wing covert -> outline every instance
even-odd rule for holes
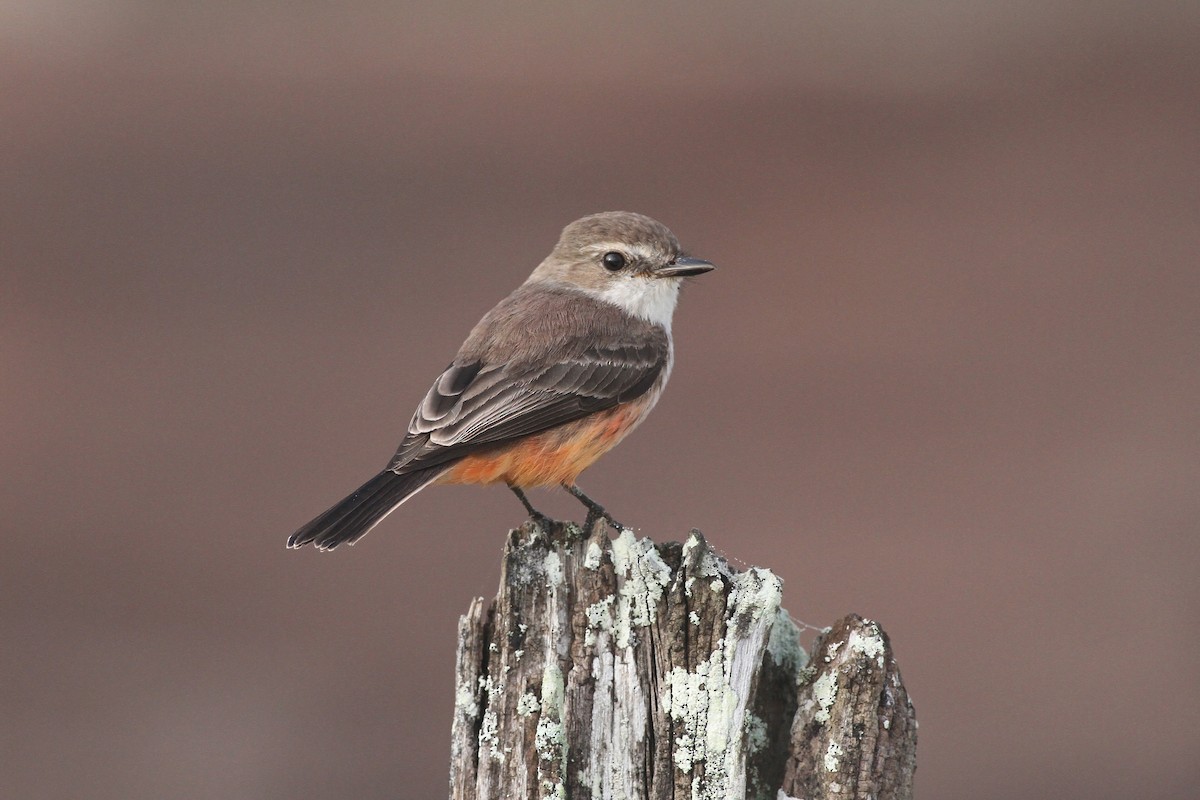
[[[626,341],[583,347],[579,352],[548,363],[517,362],[509,364],[453,363],[437,379],[414,414],[407,435],[388,468],[405,472],[458,458],[478,448],[545,430],[637,398],[650,390],[670,361],[670,344],[664,333],[645,342]]]

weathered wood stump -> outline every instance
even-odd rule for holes
[[[677,800],[744,798],[911,798],[917,723],[885,634],[876,624],[851,615],[816,639],[812,658],[800,647],[800,631],[781,605],[782,581],[766,569],[734,570],[693,530],[685,543],[656,544],[626,531],[611,541],[602,523],[586,533],[573,524],[555,523],[548,532],[531,522],[510,534],[505,550],[500,593],[493,602],[476,599],[460,622],[450,785],[451,800],[515,798],[591,798]]]

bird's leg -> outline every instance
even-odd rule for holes
[[[554,521],[547,516],[535,509],[521,489],[509,483],[508,487],[516,496],[523,505],[529,514],[530,518],[539,524],[548,534]]]
[[[585,494],[577,485],[564,483],[563,488],[587,507],[588,512],[584,525],[585,531],[590,531],[593,522],[598,518],[603,518],[611,527],[620,532],[627,528],[619,522],[601,506]]]

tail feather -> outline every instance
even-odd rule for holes
[[[368,532],[393,510],[414,494],[434,480],[451,465],[444,464],[400,475],[388,469],[371,478],[353,493],[292,534],[288,540],[288,548],[298,548],[312,542],[319,550],[330,550],[343,543],[352,544]]]

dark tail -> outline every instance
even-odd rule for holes
[[[441,464],[434,467],[403,474],[385,470],[369,480],[353,493],[295,532],[288,539],[288,548],[298,548],[312,542],[319,550],[330,550],[343,543],[353,544],[399,505],[438,477],[449,465]]]

